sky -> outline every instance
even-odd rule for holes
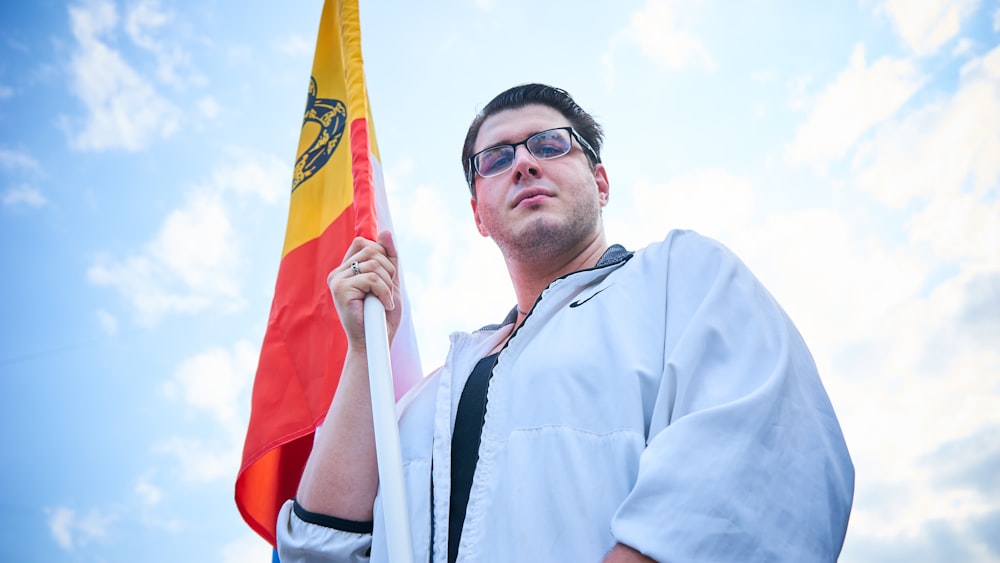
[[[464,132],[475,113],[497,93],[515,84],[539,81],[565,88],[604,125],[611,198],[603,213],[609,240],[637,249],[678,227],[697,230],[732,248],[785,307],[808,342],[843,428],[857,471],[854,505],[841,562],[1000,561],[1000,6],[995,0],[750,0],[495,1],[363,2],[361,18],[367,84],[407,289],[425,372],[442,363],[449,333],[500,321],[515,302],[499,251],[474,228],[459,159]],[[271,549],[242,522],[232,498],[249,411],[250,390],[273,292],[287,218],[291,178],[322,1],[38,0],[0,3],[0,319],[0,439],[7,452],[0,467],[0,560],[60,562],[268,562]]]

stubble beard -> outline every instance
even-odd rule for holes
[[[596,200],[588,200],[580,202],[571,209],[562,221],[543,215],[531,218],[528,223],[516,231],[504,229],[494,233],[494,240],[507,260],[523,262],[552,259],[562,256],[573,249],[584,246],[596,233],[600,220],[600,207]]]

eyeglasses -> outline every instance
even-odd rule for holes
[[[470,164],[468,181],[471,189],[474,179],[474,172],[483,177],[491,177],[499,175],[510,169],[513,165],[516,149],[520,145],[525,145],[530,154],[539,159],[546,160],[558,158],[569,153],[574,137],[587,154],[589,159],[595,164],[601,162],[593,148],[571,127],[560,127],[539,132],[518,143],[497,145],[479,152],[470,157]]]

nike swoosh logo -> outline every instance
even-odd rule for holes
[[[589,296],[581,300],[573,301],[569,306],[573,308],[577,307],[585,303],[593,298],[597,295],[610,287],[611,286],[607,286],[602,288]]]

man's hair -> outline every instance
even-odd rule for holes
[[[485,120],[502,111],[518,109],[530,105],[543,105],[559,111],[570,123],[573,128],[593,149],[593,156],[585,148],[584,152],[593,166],[600,162],[600,155],[603,139],[603,130],[593,117],[579,106],[565,90],[543,84],[533,83],[512,87],[493,98],[474,119],[469,127],[462,151],[462,166],[471,191],[475,196],[475,172],[470,161],[478,134]]]

